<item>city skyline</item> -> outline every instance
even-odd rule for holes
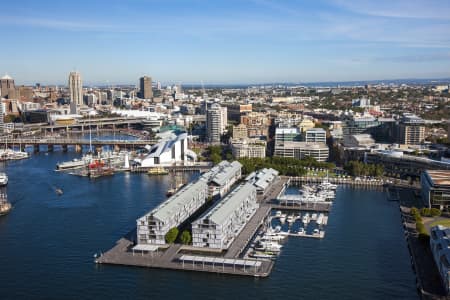
[[[324,0],[306,3],[300,1],[280,2],[263,0],[215,2],[170,0],[163,3],[158,1],[134,0],[129,2],[83,1],[75,8],[53,1],[24,1],[20,3],[9,2],[4,4],[0,20],[8,46],[1,49],[0,74],[8,74],[16,80],[16,84],[66,84],[67,74],[74,69],[79,70],[86,85],[137,84],[140,77],[148,73],[157,81],[165,82],[234,84],[241,83],[349,81],[450,77],[450,41],[447,34],[450,30],[450,18],[447,13],[450,3],[440,0],[411,2],[400,0],[393,4],[388,1],[362,1]]]

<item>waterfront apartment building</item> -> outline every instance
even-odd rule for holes
[[[450,205],[450,170],[425,170],[421,175],[421,188],[422,198],[426,206],[430,208],[436,208],[442,210],[449,211]]]
[[[230,193],[223,199],[210,209],[198,219],[192,223],[192,238],[194,247],[202,247],[218,249],[228,249],[231,244],[259,207],[256,195],[256,189],[251,183],[246,183],[239,186]]]
[[[242,174],[242,165],[237,161],[230,162],[226,161],[222,161],[200,177],[208,183],[208,197],[221,197],[227,193],[231,188],[234,183],[241,178]]]
[[[326,131],[322,128],[312,128],[305,130],[303,134],[304,138],[304,141],[309,143],[313,142],[314,143],[326,143]]]
[[[69,77],[68,83],[69,89],[70,99],[71,113],[73,114],[78,112],[78,108],[83,105],[83,94],[82,81],[81,76],[79,72],[73,71],[75,72],[70,72]]]
[[[257,194],[265,194],[268,189],[279,177],[279,173],[277,170],[270,168],[266,168],[253,172],[246,177],[245,180],[246,181],[254,185],[257,191]]]
[[[233,139],[231,142],[231,148],[233,157],[237,159],[246,157],[251,158],[262,158],[266,157],[266,148],[267,144],[266,141],[258,139],[250,139]]]
[[[143,245],[160,245],[165,244],[165,236],[169,230],[180,225],[184,222],[202,206],[206,201],[208,193],[208,189],[207,182],[201,179],[187,185],[147,214],[137,220],[137,243]]]
[[[450,233],[450,228],[439,225],[431,228],[430,237],[430,246],[433,257],[436,265],[439,272],[442,283],[447,295],[449,294],[450,290],[450,239],[449,241]]]
[[[153,98],[152,83],[152,78],[148,76],[144,76],[140,78],[140,89],[139,93],[141,98],[145,99],[149,99]]]
[[[324,162],[328,160],[329,153],[329,149],[327,145],[323,143],[312,143],[292,141],[280,142],[275,141],[275,145],[274,156],[295,158],[299,159],[303,159],[307,157],[311,157],[315,159],[320,162]]]

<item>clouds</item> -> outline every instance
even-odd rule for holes
[[[450,62],[448,58],[450,51],[450,1],[436,0],[423,1],[413,0],[372,0],[349,1],[343,0],[231,0],[227,1],[177,0],[163,1],[159,0],[107,1],[83,0],[74,8],[64,1],[58,2],[44,0],[38,5],[31,1],[22,9],[16,2],[7,2],[0,14],[0,24],[10,47],[0,49],[0,54],[10,59],[0,63],[0,74],[3,67],[12,72],[14,68],[37,68],[51,72],[45,65],[58,57],[58,65],[52,66],[52,71],[58,70],[62,75],[75,64],[81,68],[87,79],[92,73],[98,83],[113,73],[127,83],[138,74],[146,72],[167,81],[173,78],[186,82],[191,78],[213,81],[241,80],[250,81],[252,75],[259,80],[270,81],[373,79],[383,74],[390,78],[411,73],[417,74],[450,73]],[[30,55],[28,46],[33,42],[33,55],[40,59],[27,59],[25,67],[24,58]]]
[[[370,0],[360,0],[356,1],[350,0],[331,0],[334,4],[348,10],[358,14],[381,17],[396,18],[407,18],[443,20],[450,20],[450,2],[447,0],[376,0],[378,1]]]

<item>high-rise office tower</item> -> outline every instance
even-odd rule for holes
[[[14,79],[7,75],[4,75],[0,80],[0,86],[1,94],[1,98],[11,99],[15,99],[16,97],[16,93],[15,88]]]
[[[220,138],[222,133],[222,129],[223,123],[222,121],[223,115],[221,107],[219,104],[213,103],[211,107],[207,109],[206,119],[207,123],[207,140],[209,143],[216,144],[220,143]]]
[[[70,72],[69,77],[68,83],[69,87],[70,99],[71,113],[76,113],[77,111],[77,107],[81,106],[83,103],[83,95],[82,82],[80,73],[76,72]]]
[[[152,84],[152,78],[147,76],[144,76],[140,78],[140,97],[144,99],[150,99],[153,97]]]

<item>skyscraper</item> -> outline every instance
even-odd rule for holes
[[[69,86],[70,99],[71,113],[76,113],[77,111],[77,107],[83,105],[83,95],[82,82],[80,73],[76,72],[71,72],[70,71],[68,84]]]
[[[211,105],[211,106],[207,111],[206,117],[207,125],[207,140],[209,143],[216,144],[220,143],[220,139],[222,132],[222,128],[223,124],[222,120],[223,116],[222,110],[220,105],[216,103],[215,103]]]
[[[0,80],[0,86],[1,94],[1,98],[11,99],[15,99],[16,97],[16,93],[15,88],[14,79],[7,75],[4,75]]]
[[[152,78],[147,76],[144,76],[140,78],[140,97],[144,99],[150,99],[153,97],[152,84]]]

